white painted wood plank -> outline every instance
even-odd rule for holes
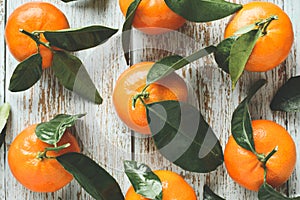
[[[120,182],[123,188],[127,180],[123,172],[123,159],[130,159],[131,153],[131,145],[130,136],[123,133],[129,130],[120,127],[119,121],[111,119],[116,119],[111,100],[113,84],[124,65],[124,61],[121,57],[120,41],[120,37],[117,36],[102,47],[83,51],[76,54],[82,60],[100,92],[104,100],[103,104],[99,106],[89,102],[75,95],[61,87],[57,80],[55,79],[51,70],[46,70],[40,82],[31,89],[21,93],[8,93],[7,98],[13,107],[12,114],[13,112],[12,122],[13,126],[9,127],[10,134],[7,138],[8,144],[8,148],[14,137],[24,128],[28,125],[49,119],[58,113],[81,113],[88,112],[87,116],[78,122],[76,126],[77,131],[77,135],[82,145],[83,153],[90,156],[111,173]],[[75,3],[65,4],[58,0],[54,1],[50,1],[64,12],[69,20],[71,27],[76,28],[93,24],[97,24],[106,25],[111,27],[118,28],[122,22],[123,17],[120,12],[116,12],[117,2],[97,1],[79,1]],[[92,199],[75,181],[58,192],[43,194],[30,192],[18,183],[12,176],[6,165],[6,187],[10,189],[6,191],[6,199],[57,199],[60,197],[63,199]],[[17,63],[9,53],[6,64],[10,67],[7,70],[6,82],[8,82],[13,70]],[[16,2],[8,1],[8,13],[28,0]]]
[[[300,34],[299,30],[300,26],[299,27],[300,7],[300,1],[293,1],[293,4],[289,4],[286,0],[284,3],[284,8],[288,14],[291,18],[293,25],[294,34],[295,36],[293,48],[286,62],[289,67],[287,71],[287,78],[294,76],[299,76],[300,74],[299,55],[300,57],[300,39],[299,34]],[[299,141],[300,137],[299,131],[300,125],[300,113],[289,113],[286,115],[287,123],[287,129],[292,136],[296,144],[297,156],[296,168],[289,182],[288,187],[288,192],[290,196],[299,196],[300,192],[300,185],[299,181],[300,173],[300,162],[299,164],[300,156],[300,145]]]
[[[4,40],[2,39],[0,41],[0,105],[2,105],[5,100],[5,89],[4,91],[5,85],[5,61]],[[0,159],[1,157],[0,164],[0,199],[4,199],[5,195],[5,172],[4,174],[5,168],[5,145],[2,145],[1,149],[0,150]],[[4,37],[5,15],[5,1],[3,0],[1,1],[0,2],[0,38],[5,38]]]

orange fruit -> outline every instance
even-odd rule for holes
[[[141,100],[137,100],[135,107],[134,109],[132,105],[133,97],[142,91],[146,84],[146,77],[148,73],[154,62],[143,62],[136,64],[126,70],[121,74],[116,83],[113,94],[113,103],[116,111],[121,120],[130,128],[135,131],[139,133],[146,134],[150,134],[150,129],[148,125],[146,114],[146,110]],[[187,87],[183,79],[175,73],[171,73],[171,74],[155,83],[149,85],[145,91],[148,93],[148,97],[143,98],[144,103],[148,104],[150,103],[167,100],[171,100],[186,101],[188,93],[187,91]]]
[[[171,171],[163,170],[158,170],[153,172],[158,176],[162,183],[163,191],[163,193],[162,191],[163,196],[162,200],[196,200],[197,198],[195,192],[191,186],[179,175],[178,174]],[[135,192],[133,187],[131,186],[127,192],[125,198],[125,200],[147,200],[149,199],[143,197]]]
[[[37,31],[50,30],[59,30],[69,28],[69,24],[67,19],[65,15],[57,8],[50,3],[42,2],[28,2],[15,9],[11,14],[8,19],[5,30],[5,39],[9,49],[11,53],[18,61],[22,61],[38,51],[36,42],[34,41],[28,36],[20,32],[19,29],[23,29],[29,32]],[[51,66],[53,54],[50,50],[42,45],[40,45],[40,51],[42,58],[42,65],[43,69]],[[40,41],[47,43],[47,41],[42,34],[41,36]]]
[[[225,38],[227,38],[234,35],[235,32],[242,28],[246,26],[270,17],[276,15],[279,19],[271,21],[266,30],[266,34],[262,35],[258,40],[245,67],[246,70],[256,72],[264,72],[270,70],[274,68],[284,61],[287,57],[289,53],[293,43],[294,39],[294,35],[293,31],[292,24],[287,14],[280,8],[276,5],[272,3],[268,2],[251,2],[244,5],[242,9],[235,14],[227,26],[225,30]]]
[[[278,151],[268,160],[266,165],[267,169],[267,183],[275,187],[279,186],[288,180],[294,169],[296,161],[296,150],[294,141],[289,134],[283,127],[276,123],[268,120],[252,120],[254,142],[257,153],[267,155],[278,145]],[[250,190],[258,191],[263,182],[264,176],[264,172],[263,165],[253,153],[239,146],[231,135],[225,148],[224,157],[225,166],[231,178],[240,185]]]
[[[23,185],[27,188],[33,191],[38,192],[52,192],[56,191],[60,189],[69,183],[73,178],[73,176],[63,168],[57,160],[53,158],[44,158],[42,159],[37,157],[40,152],[43,152],[46,147],[53,147],[53,146],[43,142],[36,137],[35,130],[37,125],[31,125],[25,129],[16,137],[12,143],[9,148],[8,155],[8,163],[11,171],[15,178]],[[69,152],[79,152],[80,150],[79,146],[74,136],[67,130],[57,145],[58,146],[68,143],[70,143],[70,146],[57,152],[55,151],[48,151],[46,155],[49,157],[55,157],[63,154]]]
[[[173,12],[166,4],[163,0],[148,0],[146,1],[141,1],[136,11],[135,16],[133,22],[133,26],[143,32],[149,34],[160,34],[174,30],[176,30],[184,24],[186,20],[182,17]],[[126,16],[126,13],[129,6],[134,0],[119,0],[119,5],[124,16]]]

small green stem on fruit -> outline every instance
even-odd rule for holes
[[[55,147],[48,147],[43,150],[45,151],[39,152],[37,154],[37,158],[42,160],[45,159],[53,159],[56,157],[47,156],[47,152],[50,151],[59,151],[66,148],[70,146],[70,143],[67,143],[65,144],[57,147],[55,144]]]
[[[268,18],[263,20],[256,23],[257,27],[258,25],[259,27],[262,31],[262,35],[266,35],[267,33],[267,29],[270,24],[273,20],[278,20],[278,16],[277,15],[273,15]]]
[[[23,29],[19,29],[20,32],[28,36],[32,39],[33,39],[38,45],[40,41],[39,40],[39,36],[38,36],[35,34],[33,34]]]
[[[28,36],[36,42],[37,46],[42,45],[51,50],[52,52],[53,50],[49,44],[50,43],[45,43],[41,41],[40,40],[40,34],[44,32],[40,31],[36,31],[31,33],[23,29],[19,29],[20,32]],[[39,47],[38,50],[39,52]]]
[[[144,104],[142,105],[146,105],[143,99],[148,98],[149,98],[150,93],[146,91],[146,87],[147,88],[146,86],[142,91],[143,92],[136,94],[137,95],[133,96],[132,101],[132,107],[134,110],[137,100],[142,100],[140,101]]]
[[[276,146],[266,157],[264,154],[260,154],[256,153],[255,154],[260,162],[262,163],[262,166],[264,170],[264,183],[266,183],[267,173],[267,169],[266,165],[268,161],[278,150],[278,146]]]
[[[264,164],[265,167],[266,165],[266,164],[271,157],[278,151],[278,146],[276,146],[263,160],[260,161]]]

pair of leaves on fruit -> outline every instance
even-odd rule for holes
[[[5,135],[6,135],[5,131],[5,127],[7,122],[8,116],[9,118],[10,109],[10,105],[8,103],[4,103],[4,104],[0,106],[0,147],[1,147],[5,139]]]
[[[156,200],[163,200],[162,185],[161,181],[159,178],[156,174],[154,174],[148,166],[144,164],[140,164],[135,161],[124,161],[124,164],[125,172],[131,183],[136,193],[146,198]],[[206,185],[204,185],[203,190],[203,199],[206,200],[225,200],[216,194]]]
[[[266,82],[265,80],[259,80],[252,86],[247,97],[242,101],[234,111],[231,123],[231,127],[233,136],[237,143],[242,147],[256,154],[253,137],[251,121],[251,118],[248,107],[251,99],[254,95]],[[275,190],[268,184],[265,181],[260,188],[258,194],[258,199],[263,200],[287,200],[300,199],[300,197],[290,198],[286,197]],[[204,187],[204,199],[211,200],[220,200],[223,199],[211,191],[208,187]]]
[[[114,178],[94,161],[90,158],[80,153],[70,152],[59,156],[55,158],[67,171],[71,173],[82,187],[94,198],[98,200],[120,200],[125,199],[118,184]],[[65,132],[66,128],[74,126],[76,120],[84,116],[85,114],[70,115],[66,114],[61,114],[56,116],[52,119],[50,121],[38,124],[35,131],[38,138],[44,142],[54,146],[45,150],[48,151],[56,151],[68,147],[67,144],[60,146],[55,145],[58,143]]]
[[[277,150],[276,146],[271,153],[266,156],[261,155],[256,152],[254,142],[253,135],[253,131],[251,121],[251,117],[249,111],[249,105],[250,101],[255,94],[262,86],[266,84],[266,80],[262,79],[258,81],[251,87],[247,96],[238,106],[235,110],[232,117],[231,126],[232,134],[234,138],[238,145],[254,153],[258,157],[263,158],[259,160],[263,162],[264,166],[271,155],[273,155]],[[260,200],[271,199],[281,199],[286,200],[290,198],[285,197],[272,188],[271,186],[267,184],[264,178],[264,183],[260,188],[258,193],[258,197]],[[300,198],[291,198],[293,199],[300,199]]]
[[[146,107],[147,118],[155,144],[162,155],[170,161],[184,169],[190,171],[202,173],[210,172],[214,170],[223,163],[223,155],[221,146],[217,138],[208,124],[204,119],[199,110],[188,104],[176,101],[163,101],[145,105]],[[146,85],[149,85],[192,62],[211,53],[215,50],[215,46],[210,46],[196,52],[193,54],[184,58],[176,55],[163,58],[154,64],[149,71],[147,75]]]
[[[264,183],[258,192],[258,199],[261,200],[299,200],[300,198],[300,197],[290,198],[287,197],[281,194],[275,190],[269,185],[266,183]],[[203,194],[204,200],[225,200],[213,192],[209,187],[205,185],[203,189]]]
[[[189,21],[196,22],[206,22],[215,20],[223,18],[236,12],[242,8],[242,5],[228,2],[223,0],[184,0],[180,1],[176,0],[165,0],[166,5],[173,11]],[[142,0],[134,0],[130,5],[127,10],[126,19],[123,25],[122,32],[122,45],[126,61],[129,66],[130,43],[131,39],[131,35],[132,23],[134,19],[135,13],[139,5]]]
[[[281,87],[273,98],[270,106],[272,110],[282,111],[289,112],[299,112],[300,110],[300,76],[296,76],[291,78]]]
[[[249,58],[258,39],[263,35],[264,35],[267,27],[272,21],[278,18],[275,16],[270,16],[269,18],[244,27],[236,32],[234,36],[228,38],[219,43],[215,52],[215,59],[218,65],[221,69],[227,73],[229,73],[232,81],[232,87],[234,88],[243,72]]]
[[[94,47],[103,43],[106,41],[117,32],[117,30],[102,26],[95,25],[78,29],[70,29],[55,31],[41,31],[37,34],[42,34],[49,41],[48,45],[39,41],[39,37],[34,33],[30,33],[25,30],[19,30],[23,33],[27,35],[37,42],[37,45],[44,45],[48,48],[50,48],[53,53],[52,69],[55,75],[63,86],[69,90],[73,91],[78,94],[87,99],[98,104],[102,104],[102,99],[94,84],[80,59],[68,52],[78,51]],[[9,90],[13,92],[23,91],[30,88],[38,81],[39,81],[42,75],[42,58],[39,52],[31,56],[19,64],[14,71],[10,81]],[[57,47],[63,50],[55,50],[51,47]]]
[[[145,104],[148,123],[150,127],[155,144],[162,155],[170,161],[184,169],[190,171],[203,173],[215,170],[220,165],[223,163],[223,155],[221,146],[217,138],[201,114],[199,110],[192,106],[182,102],[174,101],[163,101],[150,104]],[[154,64],[147,75],[146,86],[168,75],[175,70],[179,69],[192,62],[211,53],[215,50],[215,46],[210,46],[196,52],[189,56],[184,58],[180,56],[170,56],[162,59]]]

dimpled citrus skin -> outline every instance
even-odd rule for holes
[[[150,34],[160,34],[174,30],[176,30],[182,26],[186,21],[183,17],[180,16],[175,13],[165,4],[164,0],[148,0],[146,1],[142,1],[136,11],[133,23],[133,26],[138,29],[145,33]],[[119,0],[119,4],[122,12],[125,16],[129,6],[134,0]]]
[[[274,68],[284,61],[287,57],[289,53],[292,46],[294,40],[294,36],[292,24],[287,14],[280,8],[276,5],[272,3],[266,2],[251,2],[242,6],[244,7],[235,14],[227,26],[225,30],[225,38],[232,36],[238,30],[246,26],[275,15],[278,17],[278,20],[273,20],[268,26],[266,35],[259,38],[256,44],[246,65],[245,69],[249,71],[258,72],[264,72],[270,70]]]
[[[33,54],[37,53],[37,46],[35,41],[34,41],[28,36],[20,32],[19,29],[23,29],[29,32],[47,30],[58,30],[65,29],[69,28],[69,24],[67,19],[65,15],[57,8],[50,3],[42,2],[28,2],[15,9],[11,14],[8,19],[5,30],[5,39],[9,49],[11,53],[18,61],[22,61],[29,57]],[[44,69],[50,67],[52,63],[53,54],[49,49],[41,45],[40,46],[40,51],[42,58],[42,66]],[[42,35],[40,40],[44,42],[48,42]]]
[[[56,191],[60,189],[69,183],[74,177],[62,167],[56,159],[46,159],[48,158],[41,159],[37,158],[38,152],[43,152],[46,147],[53,147],[53,146],[43,142],[36,137],[35,130],[37,125],[31,125],[25,129],[16,137],[12,143],[9,148],[8,155],[8,163],[11,171],[15,178],[24,186],[32,191],[37,192],[52,192]],[[64,149],[57,152],[55,151],[51,151],[47,152],[47,157],[55,157],[63,154],[69,152],[80,152],[80,149],[75,137],[67,130],[57,145],[58,146],[65,144],[70,143],[70,146]]]
[[[179,175],[176,173],[170,171],[164,170],[158,170],[153,172],[158,176],[162,183],[163,189],[163,193],[162,191],[163,196],[162,200],[196,200],[197,198],[195,192],[191,186]],[[125,200],[150,200],[148,199],[143,197],[135,192],[132,186],[131,186],[127,192],[125,198]]]
[[[286,182],[294,170],[296,161],[296,149],[294,141],[289,134],[283,127],[276,123],[268,120],[252,120],[253,132],[253,136],[256,150],[258,153],[262,153],[266,155],[272,151],[278,145],[278,150],[268,161],[266,165],[267,169],[267,182],[274,187],[279,186]],[[262,164],[253,153],[239,146],[231,135],[230,136],[224,152],[224,160],[227,171],[233,180],[242,186],[250,190],[258,191],[260,187],[263,183],[264,173],[263,165]]]

